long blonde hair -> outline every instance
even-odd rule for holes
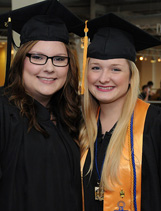
[[[128,61],[131,76],[130,81],[131,81],[130,85],[125,101],[121,115],[118,121],[111,138],[106,153],[102,172],[101,181],[101,186],[108,190],[112,190],[111,184],[119,183],[118,174],[119,165],[126,134],[127,128],[133,111],[136,103],[139,91],[139,73],[137,68],[135,64],[131,61],[126,60]],[[83,110],[84,123],[80,131],[80,139],[81,155],[83,155],[86,149],[90,148],[91,158],[91,163],[89,169],[90,172],[92,172],[94,160],[94,143],[96,139],[97,133],[97,113],[99,105],[97,101],[90,93],[88,89],[87,76],[87,72],[86,70],[85,82],[85,86],[83,107],[82,112]]]

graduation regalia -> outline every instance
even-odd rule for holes
[[[71,138],[66,130],[58,123],[56,127],[51,120],[48,110],[36,101],[35,102],[37,109],[37,115],[38,123],[48,132],[49,137],[45,138],[42,134],[33,128],[28,133],[28,120],[20,115],[20,111],[13,105],[9,104],[7,98],[1,96],[0,99],[0,210],[7,211],[33,211],[37,210],[42,211],[46,210],[49,211],[62,211],[66,210],[73,211],[81,211],[81,185],[79,159],[80,160],[79,148],[75,142]]]
[[[56,118],[56,126],[50,119],[50,114],[48,110],[35,100],[34,104],[36,115],[36,119],[39,125],[48,133],[49,137],[44,137],[42,133],[38,131],[33,127],[28,131],[29,124],[28,119],[20,114],[20,110],[9,102],[6,96],[0,96],[0,210],[5,211],[81,211],[81,188],[80,165],[80,157],[79,148],[69,134],[68,129],[61,125],[59,118],[59,112],[53,114]],[[69,39],[69,33],[77,33],[75,27],[83,22],[73,14],[56,0],[50,0],[25,7],[0,15],[0,27],[4,29],[4,22],[8,22],[8,47],[11,43],[11,29],[20,34],[20,46],[30,41],[58,41],[68,45]],[[8,63],[7,68],[5,86],[11,83],[8,78],[10,68]],[[7,57],[9,61],[10,49]],[[23,68],[19,70],[24,71]],[[24,57],[29,55],[25,54]],[[28,91],[31,96],[30,90]],[[22,63],[24,61],[18,61]]]
[[[160,167],[161,159],[160,153],[161,151],[161,144],[160,140],[161,136],[160,133],[160,129],[161,125],[157,119],[158,115],[160,115],[161,111],[159,107],[157,107],[150,105],[148,109],[144,125],[143,140],[142,160],[141,189],[141,211],[145,210],[148,211],[155,210],[159,211],[160,209],[161,188],[160,184],[161,176],[161,165]],[[93,172],[90,179],[90,174],[87,173],[89,169],[90,161],[90,151],[89,151],[85,162],[83,171],[84,191],[84,202],[86,211],[92,210],[93,211],[97,210],[98,211],[103,211],[104,201],[95,200],[94,188],[98,180],[95,163],[94,165]],[[101,124],[98,131],[98,167],[100,171],[105,153],[112,134],[113,128],[105,134],[104,138],[102,139]],[[128,180],[131,178],[125,178]],[[119,210],[119,206],[118,208],[115,210]],[[134,127],[135,129],[135,124]]]

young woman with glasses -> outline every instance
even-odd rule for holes
[[[78,69],[73,55],[68,44],[68,32],[65,25],[62,21],[54,20],[46,16],[37,16],[30,19],[23,27],[21,33],[21,45],[14,58],[10,71],[8,86],[4,89],[4,93],[0,98],[0,210],[11,211],[25,211],[65,211],[81,211],[81,189],[80,166],[80,157],[78,143],[78,131],[80,112],[79,107],[78,84]]]

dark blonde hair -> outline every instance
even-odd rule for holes
[[[136,104],[137,99],[139,90],[139,73],[137,68],[135,64],[131,61],[127,61],[129,65],[130,77],[130,86],[126,95],[125,103],[124,104],[121,115],[118,121],[109,143],[106,153],[103,167],[102,172],[101,181],[101,185],[104,189],[108,190],[112,190],[111,184],[119,183],[118,174],[119,165],[126,134],[127,128],[133,111]],[[83,109],[84,123],[81,128],[79,137],[80,141],[81,155],[82,157],[86,149],[90,148],[91,158],[91,162],[89,172],[92,172],[93,167],[94,163],[94,144],[96,139],[97,133],[97,113],[99,105],[98,101],[93,97],[88,88],[87,76],[87,72],[86,70],[85,83],[85,87],[84,98]]]
[[[69,132],[74,139],[77,139],[80,114],[79,104],[78,85],[78,67],[76,63],[75,58],[70,48],[66,45],[67,50],[70,60],[69,68],[66,81],[62,89],[53,95],[49,106],[50,106],[49,110],[53,112],[55,119],[60,121],[62,125],[66,127]],[[48,135],[44,130],[38,123],[36,117],[36,109],[34,105],[34,99],[26,93],[22,80],[22,74],[23,70],[24,62],[26,55],[31,49],[38,41],[31,41],[22,45],[17,52],[11,66],[9,78],[9,84],[6,88],[6,92],[5,92],[8,97],[10,102],[14,103],[20,110],[21,115],[27,117],[29,121],[29,125],[28,130],[34,127],[45,136]]]

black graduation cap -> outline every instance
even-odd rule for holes
[[[123,19],[116,15],[112,13],[110,13],[105,15],[98,18],[96,18],[88,22],[88,30],[89,28],[88,36],[91,40],[91,44],[88,47],[87,56],[90,57],[100,59],[104,59],[123,58],[128,59],[134,62],[135,62],[136,52],[136,51],[140,51],[154,46],[161,45],[161,41],[152,36],[139,28]]]
[[[69,33],[74,33],[78,35],[82,35],[83,37],[83,32],[80,30],[78,30],[80,25],[82,25],[82,21],[59,2],[56,0],[48,0],[41,2],[37,3],[24,7],[5,13],[4,14],[0,14],[0,28],[6,28],[5,24],[8,20],[8,17],[11,17],[12,30],[13,30],[20,34],[23,27],[27,21],[28,21],[35,16],[44,15],[50,15],[51,17],[55,17],[59,19],[64,22],[67,28]]]
[[[46,15],[38,15],[40,16],[35,16],[30,19],[30,20],[26,22],[22,29],[20,33],[20,36],[21,44],[23,44],[29,41],[34,40],[54,41],[60,41],[66,44],[69,42],[69,36],[67,28],[64,22],[61,21],[61,19]]]
[[[13,30],[20,34],[21,44],[33,40],[59,41],[66,43],[68,43],[69,37],[69,33],[74,33],[80,36],[83,35],[83,31],[80,30],[80,26],[84,23],[82,21],[56,0],[50,0],[34,4],[14,10],[4,14],[0,14],[0,28],[5,28],[7,22],[8,26],[8,46],[7,53],[8,51],[6,70],[6,81],[8,78],[8,74],[10,66],[11,54],[11,40],[13,43],[12,34],[12,30]],[[7,81],[4,82],[7,84]]]

